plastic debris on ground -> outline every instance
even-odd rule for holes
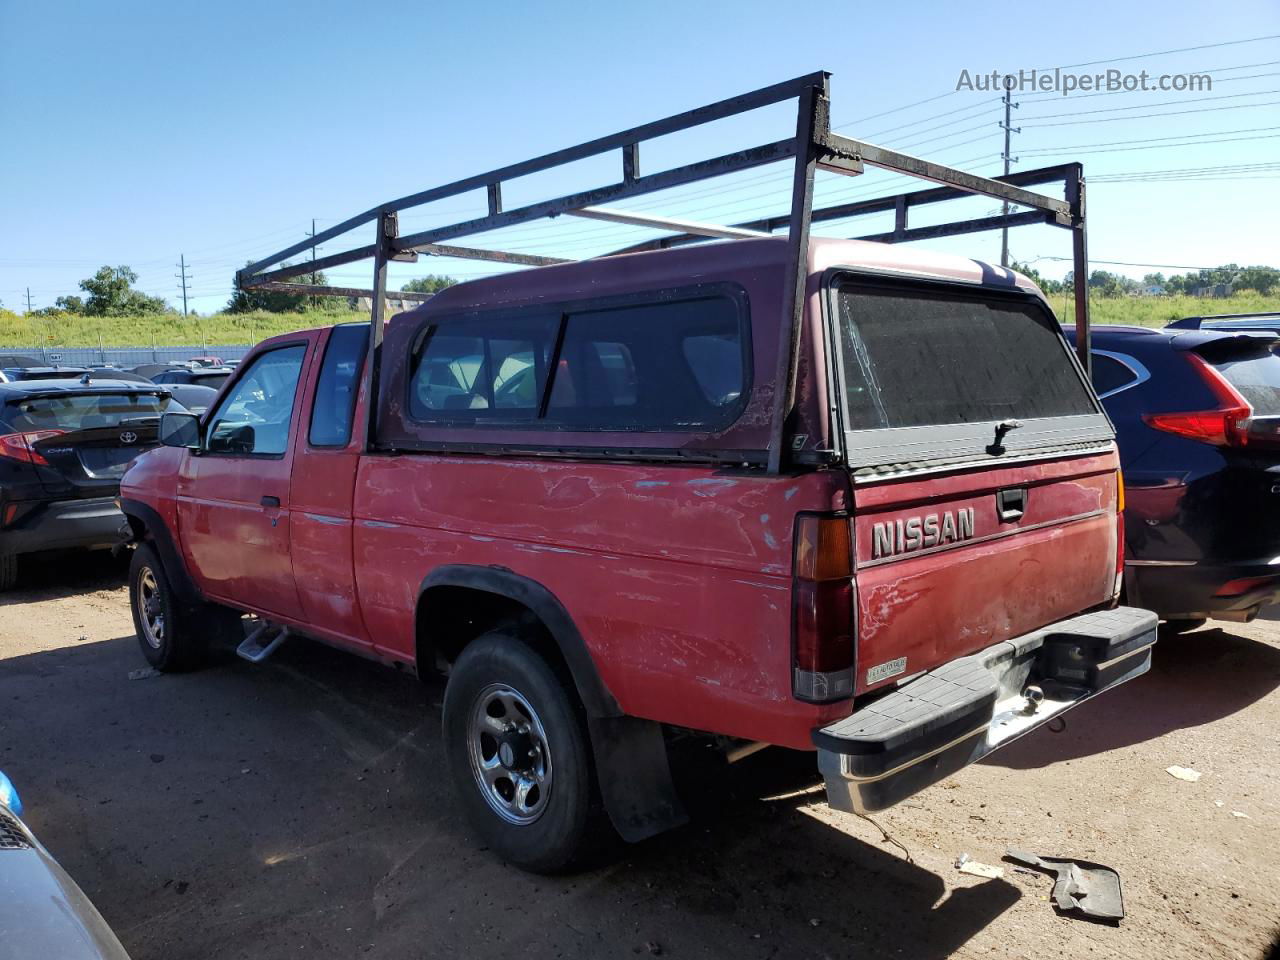
[[[1056,909],[1064,915],[1114,924],[1118,924],[1124,915],[1123,900],[1119,875],[1113,868],[1087,861],[1056,857],[1042,857],[1008,848],[1005,855],[1006,860],[1030,866],[1054,875],[1056,879],[1050,896]]]
[[[955,862],[956,869],[963,873],[988,879],[997,879],[1004,876],[1004,868],[990,865],[971,859],[967,853],[961,853]]]
[[[1193,783],[1198,781],[1202,775],[1200,772],[1193,769],[1174,765],[1169,767],[1166,772],[1177,779]]]

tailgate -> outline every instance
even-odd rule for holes
[[[988,466],[921,479],[859,484],[855,489],[856,558],[859,618],[856,692],[915,674],[1110,601],[1115,587],[1117,538],[1117,455],[1108,453],[992,468]]]
[[[158,424],[153,420],[134,423],[125,422],[117,426],[75,430],[37,440],[32,445],[32,450],[46,461],[38,466],[37,473],[44,487],[51,492],[65,492],[72,496],[102,496],[113,492],[125,470],[134,459],[156,444]]]
[[[103,497],[114,494],[120,479],[130,462],[157,443],[159,417],[169,400],[166,392],[101,388],[94,390],[54,390],[12,398],[0,412],[0,432],[8,435],[10,444],[22,449],[24,459],[32,466],[46,494],[61,498]]]

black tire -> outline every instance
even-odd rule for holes
[[[150,543],[141,543],[134,549],[129,572],[130,605],[136,633],[142,653],[151,666],[165,673],[191,670],[203,665],[207,659],[212,627],[222,623],[221,618],[209,616],[204,604],[197,608],[184,605],[175,593],[157,552]]]
[[[1159,624],[1159,631],[1165,635],[1172,636],[1184,634],[1204,626],[1207,622],[1207,618],[1197,618],[1195,619],[1183,619],[1163,621]]]
[[[481,637],[466,646],[450,673],[444,700],[443,732],[451,776],[465,812],[485,843],[507,861],[532,872],[547,873],[561,871],[582,862],[601,823],[594,801],[592,765],[587,730],[568,678],[561,678],[543,658],[516,633],[497,630]],[[491,746],[498,768],[495,783],[485,785],[472,752],[478,749],[480,760]],[[550,774],[524,794],[525,810],[513,788],[517,781],[536,781],[540,769]],[[499,736],[480,719],[481,712],[501,723],[512,719],[512,729]],[[500,715],[492,711],[504,691],[511,692],[527,712],[498,705]],[[504,779],[513,796],[502,814]],[[509,755],[517,760],[510,768],[503,762]],[[516,747],[502,754],[502,746]],[[540,807],[533,819],[527,815]]]
[[[17,554],[0,554],[0,591],[11,589],[17,583]]]

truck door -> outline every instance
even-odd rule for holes
[[[303,337],[260,352],[224,395],[205,424],[203,446],[198,456],[188,456],[179,480],[178,506],[181,541],[190,569],[207,595],[230,604],[294,619],[302,615],[291,562],[289,483],[293,460],[292,425],[298,420],[299,384],[308,352],[309,338]]]
[[[364,431],[353,429],[359,407],[357,402],[368,341],[369,324],[347,324],[334,327],[323,344],[322,360],[308,379],[308,398],[304,403],[291,482],[291,553],[300,601],[308,623],[358,647],[370,647],[358,602],[353,566],[352,529],[354,485]]]

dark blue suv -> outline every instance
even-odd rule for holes
[[[1126,489],[1126,602],[1150,609],[1175,626],[1193,626],[1208,618],[1248,622],[1265,606],[1280,601],[1280,337],[1274,333],[1192,329],[1103,326],[1093,328],[1093,382],[1117,430]]]

